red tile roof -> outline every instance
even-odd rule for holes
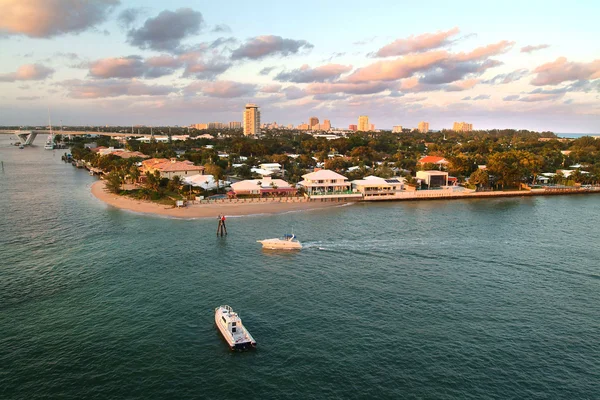
[[[418,163],[423,164],[431,163],[436,164],[440,163],[443,164],[449,163],[445,159],[444,157],[432,156],[425,156],[418,161]]]

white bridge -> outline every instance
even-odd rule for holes
[[[70,135],[98,135],[118,137],[140,137],[149,136],[149,135],[129,133],[109,132],[81,131],[61,131],[39,130],[32,130],[28,131],[24,130],[0,130],[0,134],[14,134],[19,139],[20,143],[24,146],[32,145],[38,134],[49,134],[53,133],[55,135],[60,134],[65,136]],[[161,135],[154,135],[155,137],[159,137]]]
[[[21,144],[21,145],[25,146],[33,144],[33,143],[39,132],[40,131],[3,131],[0,133],[11,133],[15,135],[19,140]]]

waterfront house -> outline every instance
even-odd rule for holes
[[[282,168],[281,164],[277,163],[263,163],[259,165],[260,169],[272,172],[272,174],[281,174],[282,170]]]
[[[448,186],[448,173],[444,171],[430,170],[425,171],[417,171],[416,178],[418,179],[429,188],[435,187]]]
[[[214,190],[219,188],[223,188],[229,185],[232,182],[221,180],[216,181],[213,175],[195,174],[197,175],[188,176],[183,178],[182,181],[183,184],[188,185],[195,187],[199,187],[205,190]]]
[[[161,177],[171,179],[176,175],[182,178],[193,175],[204,173],[204,167],[194,165],[193,162],[187,160],[183,161],[179,161],[175,158],[168,159],[160,158],[152,158],[142,162],[141,173],[144,174],[147,172],[154,173],[154,171],[159,171]]]
[[[365,199],[376,197],[387,197],[394,196],[398,193],[402,192],[404,188],[404,183],[405,179],[401,177],[395,177],[387,179],[374,176],[368,176],[360,180],[355,180],[351,182],[353,192],[361,193]]]
[[[281,179],[273,179],[269,177],[265,177],[261,179],[244,180],[237,182],[231,184],[232,191],[237,195],[264,195],[269,194],[278,195],[293,194],[296,192],[296,188],[292,187],[289,183]]]
[[[304,188],[307,195],[311,197],[316,196],[323,198],[337,198],[358,197],[362,197],[362,194],[358,193],[353,193],[351,190],[351,184],[346,177],[330,170],[322,169],[302,176],[303,180],[297,184]]]

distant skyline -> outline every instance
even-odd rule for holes
[[[412,2],[380,1],[372,4],[351,0],[343,3],[308,0],[295,3],[268,1],[250,3],[238,1],[221,2],[96,0],[0,0],[0,125],[46,125],[48,106],[54,122],[69,125],[185,125],[218,121],[241,121],[246,102],[260,106],[261,121],[296,126],[314,116],[330,120],[333,127],[346,128],[364,114],[379,129],[390,129],[396,124],[410,129],[427,120],[432,130],[451,129],[456,120],[472,123],[474,129],[507,128],[600,134],[600,31],[596,19],[600,12],[600,3],[593,1],[505,1],[495,4],[476,1],[430,1],[424,6]]]

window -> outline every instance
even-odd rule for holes
[[[226,323],[227,323],[226,319],[224,318],[226,317],[222,317],[223,322]]]
[[[236,326],[236,322],[232,322],[232,326],[236,327],[234,326]]]
[[[236,332],[236,328],[234,326],[232,329],[232,333],[235,333]]]

